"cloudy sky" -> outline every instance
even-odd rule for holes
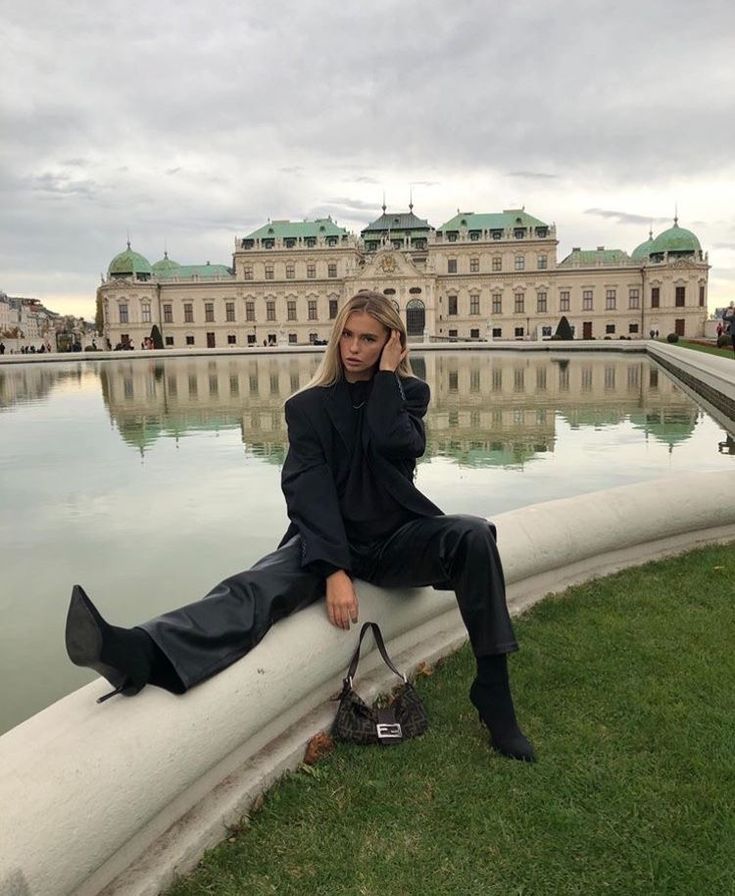
[[[5,0],[0,11],[3,42],[0,70],[0,289],[11,295],[37,296],[54,310],[92,317],[99,276],[127,240],[153,263],[167,251],[179,263],[230,263],[235,238],[271,219],[329,215],[356,232],[379,213],[384,189],[389,210],[406,209],[412,184],[415,211],[436,227],[461,211],[489,212],[519,206],[557,226],[560,260],[575,246],[632,249],[648,235],[669,226],[677,204],[680,225],[696,232],[711,262],[710,308],[735,298],[735,4],[730,0],[622,0],[616,4],[594,0],[455,0],[451,3],[311,0],[296,2],[160,0]]]

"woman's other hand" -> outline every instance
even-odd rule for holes
[[[357,623],[358,619],[358,600],[352,581],[347,573],[342,570],[338,570],[326,578],[326,605],[329,621],[334,625],[344,630],[349,630],[350,622]]]
[[[400,334],[398,330],[392,330],[390,335],[386,343],[383,348],[379,365],[379,370],[394,372],[396,371],[400,363],[408,355],[408,349],[402,346],[400,338]]]

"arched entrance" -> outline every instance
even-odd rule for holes
[[[425,328],[425,307],[423,301],[414,299],[408,302],[406,310],[406,324],[408,336],[422,336]]]

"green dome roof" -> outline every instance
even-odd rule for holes
[[[688,230],[679,227],[676,218],[674,226],[658,235],[649,249],[649,254],[655,254],[668,252],[671,253],[685,253],[683,252],[701,253],[701,246],[698,239],[695,234]]]
[[[164,252],[164,258],[156,262],[152,266],[153,273],[164,273],[173,271],[181,267],[181,265],[168,257],[167,252]]]
[[[655,243],[651,233],[647,240],[636,247],[631,254],[631,259],[637,261],[641,261],[649,257],[651,246]]]
[[[126,250],[114,257],[109,266],[108,271],[110,275],[152,274],[151,265],[145,257],[133,251],[130,247],[129,241]]]

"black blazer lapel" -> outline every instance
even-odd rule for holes
[[[328,389],[326,408],[332,423],[342,439],[350,455],[354,447],[354,425],[350,395],[345,380],[340,380]]]

